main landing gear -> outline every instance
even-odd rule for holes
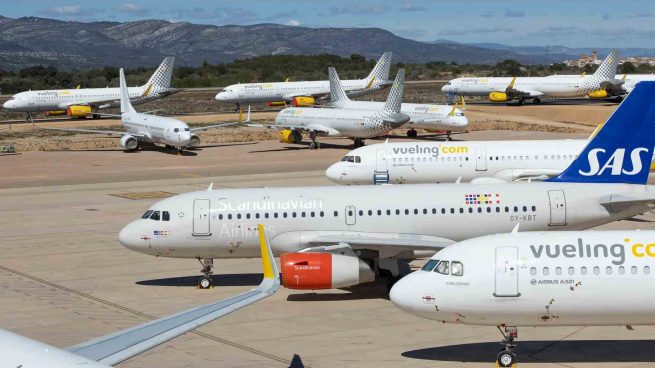
[[[315,149],[320,149],[320,144],[317,140],[317,132],[315,131],[310,131],[309,136],[310,140],[309,147],[310,150]]]
[[[365,139],[359,138],[355,138],[354,141],[354,147],[357,148],[361,147],[365,145],[364,140]]]
[[[446,131],[446,136],[445,140],[448,141],[452,141],[452,137],[451,136],[452,132],[450,131]]]
[[[205,275],[199,279],[198,284],[198,288],[203,289],[208,289],[213,287],[212,273],[213,263],[213,258],[198,258],[198,261],[203,265],[203,269],[200,271]]]
[[[241,111],[241,107],[240,103],[236,103],[236,107],[235,112],[239,112]]]
[[[518,335],[518,331],[517,327],[511,326],[503,326],[504,330],[499,326],[497,326],[498,330],[500,331],[503,336],[503,342],[500,344],[505,346],[500,351],[497,356],[496,363],[496,367],[517,367],[517,356],[513,349],[517,346],[514,341]]]
[[[408,130],[406,134],[407,134],[407,137],[417,137],[418,133],[417,132],[414,128],[412,128]]]

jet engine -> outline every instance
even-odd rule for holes
[[[506,93],[502,92],[491,92],[488,97],[489,97],[489,100],[493,102],[504,102],[508,101],[508,97]]]
[[[306,290],[342,288],[374,281],[376,275],[367,263],[355,256],[327,253],[285,253],[280,257],[281,261],[282,284],[285,288]]]
[[[48,116],[53,116],[66,115],[67,113],[67,111],[63,110],[56,110],[54,111],[46,111],[45,115]]]
[[[302,140],[302,136],[301,133],[296,130],[290,130],[286,129],[281,131],[280,132],[280,141],[283,143],[287,143],[300,144]]]
[[[201,141],[200,139],[196,134],[192,134],[190,138],[189,147],[190,147],[194,148],[199,146]]]
[[[123,135],[120,140],[120,145],[124,148],[131,151],[134,150],[138,149],[138,140],[136,137],[129,135]]]
[[[311,97],[294,97],[291,102],[292,106],[297,107],[313,107],[315,103],[315,102],[314,98],[310,96]]]
[[[591,98],[607,98],[609,95],[607,91],[603,89],[599,90],[593,91],[587,94]]]
[[[266,105],[270,107],[286,106],[286,103],[283,101],[270,101],[272,102],[267,102]]]
[[[92,108],[88,106],[69,106],[66,111],[67,115],[71,117],[85,117],[93,113]]]

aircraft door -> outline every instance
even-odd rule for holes
[[[207,236],[211,235],[210,228],[210,199],[194,199],[193,224],[193,231],[192,235],[197,236]]]
[[[487,160],[486,151],[485,147],[475,147],[476,159],[476,171],[486,171],[487,169]]]
[[[375,171],[380,172],[386,172],[387,170],[387,164],[386,151],[381,149],[376,151],[376,166]]]
[[[495,288],[494,297],[519,297],[520,295],[518,288],[518,248],[511,246],[501,246],[496,247],[495,266]]]
[[[561,226],[566,225],[566,204],[565,195],[563,190],[550,190],[548,192],[550,208],[550,226]]]
[[[346,225],[355,225],[356,223],[356,210],[355,206],[346,206],[345,209],[345,221]]]

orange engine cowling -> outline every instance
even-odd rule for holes
[[[363,283],[374,281],[375,275],[369,266],[362,260],[355,256],[326,253],[285,253],[280,257],[281,261],[282,285],[287,288],[292,289],[314,290],[319,289],[329,289],[347,287]]]
[[[310,107],[314,106],[315,102],[314,98],[310,96],[311,97],[294,97],[291,102],[292,106],[297,107]]]
[[[69,106],[66,111],[68,116],[75,117],[84,117],[93,113],[92,108],[88,106],[77,106],[73,105],[75,106]]]
[[[283,101],[273,101],[269,102],[266,102],[266,105],[270,107],[286,106],[285,105],[287,104]]]
[[[48,116],[53,116],[66,115],[67,113],[67,111],[61,110],[54,110],[52,111],[46,111],[45,115]]]

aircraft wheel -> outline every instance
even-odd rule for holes
[[[497,358],[497,363],[499,367],[511,367],[515,366],[517,362],[517,358],[516,354],[512,351],[508,350],[503,350],[498,353]]]
[[[412,128],[413,129],[408,130],[407,133],[407,137],[417,137],[417,132],[416,130]]]
[[[614,101],[617,103],[618,103],[622,102],[624,98],[622,97],[624,96],[617,96]]]
[[[533,100],[533,104],[540,104],[541,102],[542,101],[538,98],[534,98]]]
[[[294,130],[292,133],[293,143],[298,144],[300,144],[302,141],[302,135],[298,130]]]
[[[518,106],[520,106],[524,105],[525,101],[524,99],[519,99],[517,103]]]
[[[208,289],[212,287],[212,281],[211,277],[209,277],[203,276],[203,277],[199,279],[198,286],[198,288],[203,289]]]

